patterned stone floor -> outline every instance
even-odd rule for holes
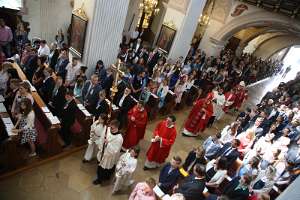
[[[101,199],[110,200],[123,200],[127,199],[131,189],[122,194],[111,196],[112,185],[110,184],[103,186],[94,186],[91,181],[95,178],[96,170],[96,161],[84,165],[81,161],[83,157],[84,149],[67,157],[59,159],[9,178],[0,182],[0,200],[59,200],[97,200]],[[170,157],[176,154],[180,156],[184,159],[189,151],[194,147],[201,144],[206,137],[215,133],[229,123],[235,118],[234,114],[226,114],[220,122],[215,123],[213,128],[208,129],[198,138],[187,138],[181,136],[180,131],[185,119],[188,114],[190,109],[186,109],[183,111],[175,112],[177,119],[177,123],[176,127],[178,131],[178,135],[172,149]],[[159,119],[148,124],[145,140],[140,143],[141,149],[141,153],[138,162],[138,167],[134,175],[135,181],[141,181],[150,176],[157,179],[159,170],[149,171],[143,171],[143,166],[145,159],[145,154],[149,145],[152,132]],[[249,98],[245,105],[248,106],[258,103],[269,83],[273,84],[271,80],[267,80],[249,88]]]

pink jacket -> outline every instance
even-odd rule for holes
[[[129,200],[156,200],[156,197],[153,191],[148,185],[146,182],[141,182],[136,185],[134,189],[130,195]]]

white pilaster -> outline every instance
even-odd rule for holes
[[[168,58],[174,60],[181,56],[186,57],[190,48],[190,45],[196,29],[197,27],[198,20],[202,12],[206,2],[206,0],[190,0],[190,2],[181,26],[177,33],[172,46],[170,50]]]
[[[23,20],[30,23],[30,29],[29,38],[38,37],[44,39],[49,43],[53,42],[58,29],[62,29],[65,35],[65,42],[66,38],[67,29],[71,21],[71,17],[72,9],[69,1],[63,0],[27,0],[23,3],[26,7],[27,12],[23,14]]]
[[[103,60],[104,64],[107,66],[111,64],[116,62],[120,41],[121,43],[123,29],[124,27],[128,9],[129,0],[95,0],[92,6],[93,8],[93,15],[89,19],[89,23],[85,42],[83,62],[88,66],[88,70],[87,74],[90,75],[93,71],[96,63],[99,59]]]

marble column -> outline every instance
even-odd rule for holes
[[[216,56],[221,50],[224,46],[224,42],[219,40],[215,38],[214,35],[220,31],[220,27],[221,27],[225,24],[223,23],[213,19],[212,18],[209,22],[208,26],[205,31],[198,48],[205,52],[209,56]]]
[[[128,9],[129,0],[89,0],[85,2],[84,8],[86,8],[87,15],[89,19],[85,43],[83,59],[82,58],[83,64],[88,66],[87,74],[88,76],[93,73],[96,62],[100,59],[104,61],[105,67],[117,62],[116,60],[119,48],[119,45],[122,39],[122,34],[124,27]]]
[[[169,53],[168,58],[174,60],[181,56],[186,57],[190,48],[190,45],[195,32],[197,27],[198,20],[202,12],[206,2],[206,0],[190,0],[190,2],[181,26],[179,30],[178,30],[171,48]]]
[[[130,0],[129,7],[126,18],[124,29],[124,33],[123,33],[126,37],[127,38],[127,42],[129,42],[131,33],[134,31],[137,25],[139,18],[140,9],[139,8],[140,3],[142,3],[142,0]]]
[[[206,52],[208,56],[218,56],[225,46],[225,42],[217,40],[211,37],[210,40],[211,44],[210,42],[210,48],[209,46],[210,50],[207,52]]]

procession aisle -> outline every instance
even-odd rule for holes
[[[128,193],[111,196],[112,185],[94,186],[92,183],[96,175],[96,161],[85,164],[81,163],[85,149],[69,156],[38,167],[9,178],[0,182],[0,199],[19,200],[33,200],[37,199],[50,200],[64,200],[68,199],[77,200],[97,200],[101,199],[110,200],[124,200],[128,198]],[[209,136],[214,134],[226,125],[234,120],[236,113],[233,115],[226,114],[220,121],[215,123],[213,128],[208,129],[198,138],[189,138],[181,136],[181,128],[190,110],[186,110],[174,113],[177,119],[176,126],[178,133],[175,143],[172,148],[169,158],[175,155],[179,155],[184,159],[192,148],[202,144],[203,140]],[[138,167],[134,175],[135,181],[141,181],[148,177],[158,178],[159,170],[143,171],[145,155],[150,143],[152,132],[158,122],[163,118],[154,121],[148,124],[146,132],[145,139],[140,143],[141,151],[138,161]],[[249,97],[244,106],[254,105],[260,101],[266,86],[272,82],[272,79],[268,79],[250,88],[249,89]]]

